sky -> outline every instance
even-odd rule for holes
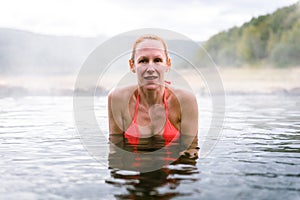
[[[184,35],[196,41],[204,41],[213,35],[221,31],[226,30],[234,26],[239,26],[248,21],[253,17],[270,13],[281,7],[290,5],[300,0],[212,0],[154,0],[150,1],[136,0],[38,0],[0,0],[1,5],[0,10],[0,28],[9,28],[25,30],[43,34],[56,35],[90,37],[95,37],[99,36],[110,37],[129,31],[136,29],[147,28],[159,28],[171,30]]]

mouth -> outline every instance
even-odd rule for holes
[[[158,78],[158,76],[147,76],[143,78],[146,80],[154,80]]]

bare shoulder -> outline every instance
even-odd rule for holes
[[[127,100],[131,97],[135,90],[136,90],[137,86],[126,86],[128,87],[117,88],[111,91],[108,96],[109,99],[114,100],[122,101],[127,99]]]
[[[171,88],[171,90],[179,101],[181,103],[188,105],[191,103],[196,103],[196,96],[191,92],[186,90],[174,88]]]
[[[129,103],[130,100],[133,95],[133,94],[137,87],[135,86],[126,86],[128,87],[124,87],[115,89],[109,93],[108,97],[108,101],[109,109],[113,109],[111,110],[115,113],[123,112],[127,110]]]

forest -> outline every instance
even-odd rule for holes
[[[274,13],[260,16],[252,19],[240,27],[234,27],[226,31],[221,32],[211,37],[208,41],[204,42],[203,46],[208,52],[216,64],[222,67],[231,66],[237,67],[248,66],[261,67],[268,66],[277,67],[300,66],[300,11],[298,3],[290,6],[278,9]]]

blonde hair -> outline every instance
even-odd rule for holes
[[[163,44],[164,50],[166,57],[166,59],[168,59],[168,55],[167,46],[166,42],[161,38],[155,35],[143,35],[138,38],[137,39],[134,44],[133,47],[131,58],[132,61],[134,61],[134,57],[136,50],[137,45],[143,41],[146,40],[155,40],[159,41]]]

